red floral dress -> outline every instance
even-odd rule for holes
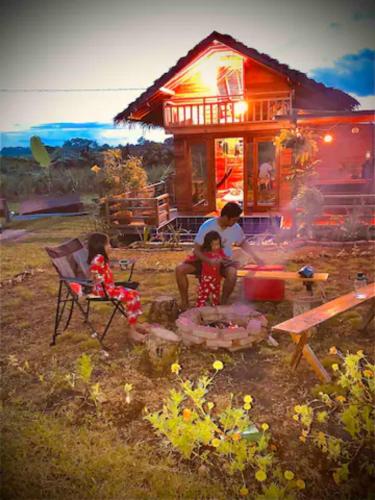
[[[97,254],[92,260],[90,266],[90,270],[94,282],[93,293],[102,297],[108,296],[117,299],[122,302],[125,306],[129,323],[133,325],[137,322],[137,318],[142,312],[141,310],[140,295],[138,291],[115,285],[112,272],[109,265],[101,254]]]
[[[221,278],[220,269],[220,265],[214,266],[206,262],[202,262],[202,272],[200,278],[196,307],[203,307],[211,295],[211,299],[212,305],[218,305],[220,302]],[[226,256],[222,248],[220,250],[213,252],[214,251],[204,253],[205,256],[211,259],[225,259]]]

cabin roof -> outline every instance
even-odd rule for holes
[[[266,54],[260,52],[253,48],[248,47],[231,36],[214,31],[194,47],[172,67],[159,78],[126,108],[115,116],[114,123],[140,121],[132,119],[131,115],[149,102],[150,98],[155,97],[159,90],[164,85],[190,63],[214,41],[218,41],[261,64],[266,66],[287,77],[293,86],[299,91],[305,89],[308,95],[306,96],[301,96],[305,104],[310,98],[315,102],[313,106],[315,110],[320,101],[322,108],[327,109],[327,100],[330,102],[332,110],[352,110],[359,105],[358,101],[343,91],[329,87],[310,78],[302,72],[291,68]],[[162,126],[162,113],[161,104],[160,102],[150,106],[150,112],[142,120],[145,125],[151,125]],[[297,105],[298,108],[298,95],[296,95]]]

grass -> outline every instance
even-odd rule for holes
[[[90,337],[88,330],[75,314],[69,330],[60,336],[55,347],[49,347],[53,326],[57,280],[44,249],[44,245],[55,245],[71,237],[83,235],[91,227],[88,217],[46,219],[17,223],[15,227],[28,230],[28,235],[23,240],[1,244],[2,282],[30,268],[35,272],[21,283],[7,284],[0,289],[2,308],[2,351],[0,361],[3,375],[2,446],[3,481],[2,498],[7,499],[76,499],[204,499],[235,498],[233,491],[226,490],[219,471],[217,477],[201,477],[195,464],[182,461],[168,450],[143,419],[142,409],[129,416],[122,407],[124,383],[132,383],[134,396],[139,405],[152,411],[159,410],[168,391],[176,386],[170,376],[150,378],[143,369],[144,347],[129,345],[126,340],[127,324],[120,318],[115,321],[105,340],[109,358],[103,357],[98,341]],[[224,404],[232,397],[239,402],[245,393],[254,397],[254,423],[269,422],[275,442],[285,463],[307,481],[306,498],[334,498],[337,493],[330,474],[308,447],[300,445],[292,417],[294,405],[303,403],[316,389],[318,381],[303,360],[296,374],[290,372],[289,363],[293,346],[287,336],[275,336],[280,344],[276,349],[265,345],[229,355],[226,351],[208,352],[193,348],[181,348],[178,361],[183,367],[183,377],[194,379],[203,372],[210,373],[212,361],[221,359],[226,367],[217,377],[210,397],[219,404]],[[173,270],[186,254],[182,252],[146,252],[141,250],[115,249],[114,257],[137,258],[135,279],[140,281],[142,302],[145,311],[156,295],[177,296]],[[334,358],[326,357],[330,347],[335,344],[342,352],[361,350],[372,353],[372,339],[357,332],[358,323],[365,310],[365,306],[327,322],[311,340],[312,346],[329,370]],[[331,249],[321,258],[319,249],[304,248],[288,255],[288,269],[296,270],[305,262],[312,262],[316,268],[323,271],[330,265],[333,269],[328,284],[331,294],[344,293],[352,289],[351,273],[365,265],[370,279],[374,278],[373,259],[360,259],[352,254],[345,258],[345,272],[332,265],[340,249]],[[85,401],[81,393],[67,384],[67,379],[75,372],[77,360],[83,353],[90,354],[93,365],[92,383],[98,383],[106,399],[97,411],[92,402]],[[286,300],[278,304],[269,302],[256,304],[256,308],[266,314],[270,324],[277,324],[292,315],[291,301],[300,290],[294,285],[286,285]],[[109,311],[107,307],[96,306],[93,312],[93,321],[103,324]],[[191,279],[191,300],[195,298],[196,280]],[[278,256],[266,253],[268,260],[277,263]],[[235,297],[241,297],[239,285]]]

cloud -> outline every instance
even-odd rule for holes
[[[360,21],[374,19],[375,17],[375,9],[371,8],[364,10],[357,10],[353,13],[352,18],[355,21]]]
[[[345,91],[354,93],[360,96],[367,96],[374,95],[375,91],[374,77],[375,63],[375,51],[366,47],[355,54],[346,54],[335,61],[333,67],[322,67],[313,69],[309,72],[312,78],[321,82],[328,86],[338,88]]]
[[[340,23],[336,22],[331,22],[329,25],[329,27],[333,29],[337,29],[341,27],[342,25]]]

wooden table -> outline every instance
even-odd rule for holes
[[[372,299],[373,303],[366,317],[362,328],[366,329],[375,314],[375,283],[371,283],[364,287],[360,290],[366,297],[361,299],[356,298],[355,292],[351,292],[326,303],[297,316],[272,327],[272,331],[277,332],[289,333],[294,341],[297,345],[291,361],[292,368],[296,369],[303,355],[319,378],[323,381],[327,382],[331,380],[330,376],[324,368],[308,343],[309,333],[310,329],[339,314],[368,301]]]
[[[327,281],[329,274],[327,273],[315,273],[312,278],[305,278],[300,276],[298,272],[280,271],[255,271],[243,269],[239,269],[237,272],[237,277],[247,277],[263,279],[289,280],[295,280],[303,282],[305,281],[308,282]]]

